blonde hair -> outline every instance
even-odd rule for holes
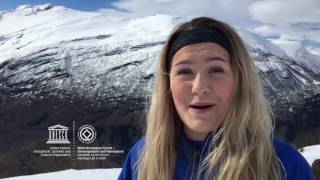
[[[140,180],[153,180],[158,179],[165,180],[169,180],[173,179],[175,167],[176,153],[176,138],[178,134],[182,132],[182,123],[175,109],[172,98],[168,73],[166,67],[168,51],[172,43],[179,33],[193,29],[202,28],[213,29],[222,33],[227,37],[231,45],[230,54],[230,60],[236,82],[236,87],[228,110],[219,131],[212,140],[210,144],[210,152],[201,164],[201,170],[205,170],[207,179],[224,180],[248,180],[254,179],[265,180],[269,179],[276,180],[281,180],[280,166],[272,143],[273,124],[272,111],[263,93],[263,89],[256,69],[243,42],[236,32],[228,24],[206,17],[200,17],[194,19],[179,26],[169,37],[162,50],[159,66],[156,73],[156,77],[151,102],[148,109],[147,118],[147,124],[144,147],[139,159],[139,171],[138,175]]]

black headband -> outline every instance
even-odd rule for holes
[[[199,29],[195,29],[187,31],[181,32],[174,41],[173,41],[168,53],[166,67],[168,71],[169,71],[172,61],[173,58],[176,52],[183,47],[187,45],[198,43],[208,42],[212,42],[218,44],[224,48],[229,52],[230,52],[230,46],[228,38],[224,35],[217,31],[210,29],[206,29],[203,28]]]

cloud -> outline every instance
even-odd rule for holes
[[[306,47],[307,49],[308,50],[312,53],[316,55],[320,56],[320,47],[308,46]]]
[[[254,17],[252,18],[261,22],[281,25],[282,24],[286,24],[304,22],[311,22],[309,23],[319,22],[320,12],[320,1],[318,0],[265,0],[261,1],[258,1],[251,4],[249,8],[250,14]]]
[[[280,36],[280,34],[281,33],[277,32],[273,26],[267,25],[264,24],[264,25],[259,26],[253,29],[254,32],[258,34],[266,37],[273,36]]]
[[[189,17],[198,16],[207,16],[222,20],[239,26],[253,26],[254,22],[250,17],[248,8],[251,3],[257,0],[214,0],[216,1],[208,0],[196,0],[198,1],[190,0],[120,0],[112,4],[115,8],[127,11],[134,14],[144,15],[161,14],[168,14],[180,16],[185,16]]]
[[[213,0],[143,0],[119,0],[113,3],[113,7],[118,10],[132,15],[130,16],[146,16],[156,14],[168,14],[185,17],[204,16],[212,17],[229,23],[237,28],[242,28],[254,32],[267,38],[285,40],[302,41],[306,39],[320,42],[320,0]],[[312,45],[307,47],[314,52],[318,52],[319,45]]]
[[[249,12],[254,20],[258,21],[263,24],[252,29],[256,33],[266,37],[270,36],[274,36],[279,37],[279,40],[288,41],[298,41],[311,40],[316,42],[320,42],[320,0],[303,0],[305,1],[298,0],[264,0],[253,2],[249,7]],[[319,51],[320,46],[318,44],[307,46],[307,49],[315,53]]]
[[[262,1],[253,2],[249,7],[249,11],[253,19],[259,21],[263,25],[254,28],[254,32],[267,36],[271,34],[275,34],[280,35],[282,39],[294,39],[298,40],[305,39],[310,39],[315,40],[320,42],[320,0],[303,0],[305,1],[297,0],[264,0]]]
[[[267,37],[273,36],[274,37],[278,37],[283,40],[297,40],[301,41],[305,39],[310,40],[316,41],[320,42],[320,31],[316,26],[312,26],[308,25],[305,27],[298,28],[291,24],[276,25],[264,24],[265,25],[257,26],[258,27],[252,29],[252,31],[262,36]]]

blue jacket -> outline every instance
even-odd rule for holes
[[[198,174],[199,164],[204,157],[208,150],[208,143],[212,137],[209,135],[204,141],[200,142],[196,142],[190,140],[184,136],[180,136],[178,142],[179,142],[177,158],[174,179],[179,180],[183,180],[196,179],[196,175]],[[283,176],[283,180],[313,180],[313,177],[311,169],[309,165],[300,153],[295,149],[289,145],[277,139],[274,139],[273,143],[282,168]],[[144,143],[144,139],[142,138],[131,148],[123,165],[122,170],[117,180],[137,180],[137,172],[138,174],[137,165],[137,161],[140,154],[142,150]],[[199,179],[203,179],[204,172],[199,172]]]

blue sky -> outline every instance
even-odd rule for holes
[[[93,11],[97,10],[101,8],[112,8],[112,3],[116,1],[117,0],[0,0],[0,11],[11,10],[16,8],[17,6],[25,4],[37,5],[42,4],[50,3],[56,5],[61,5],[69,8],[74,9],[85,11]]]

